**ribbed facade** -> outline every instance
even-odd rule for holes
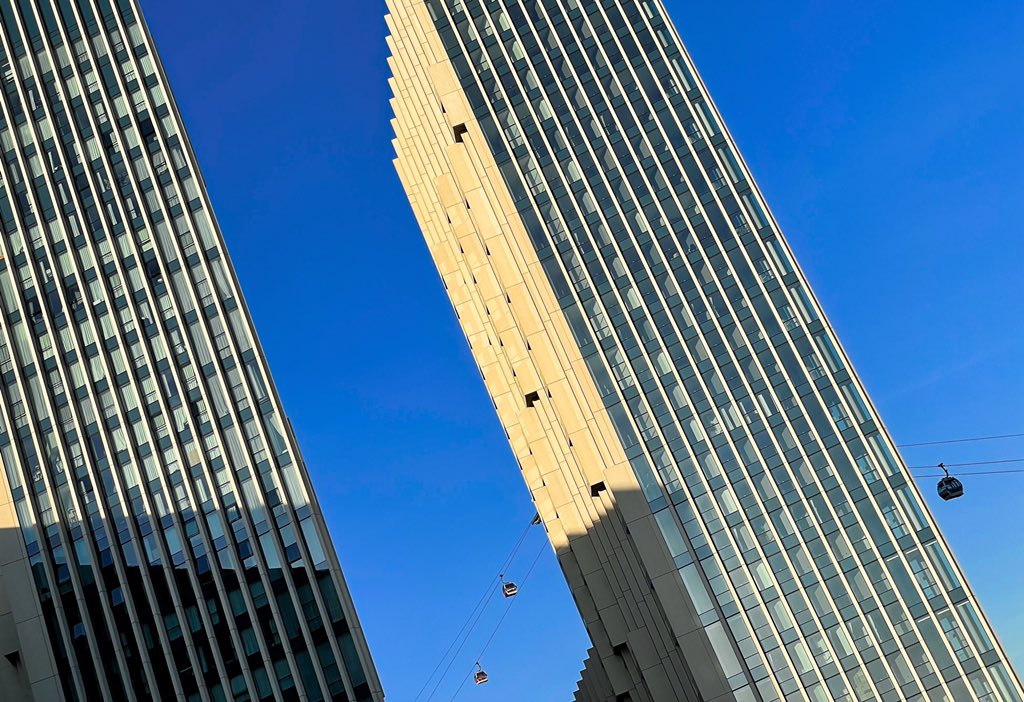
[[[397,169],[595,646],[588,668],[610,684],[609,700],[719,702],[832,701],[1022,702],[1021,684],[818,303],[660,2],[649,0],[389,0]],[[581,690],[592,698],[600,683]]]
[[[613,700],[615,696],[612,690],[611,685],[595,652],[592,648],[588,654],[574,698],[574,702],[605,702],[609,700]]]
[[[234,275],[198,167],[153,44],[135,0],[0,0],[0,147],[0,395],[0,682],[4,701],[195,700],[382,700],[383,696],[330,539]]]

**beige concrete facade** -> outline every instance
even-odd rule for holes
[[[424,4],[416,0],[391,0],[389,17],[396,159],[396,166],[439,271],[596,650],[617,695],[640,702],[697,699],[697,680],[708,702],[733,700],[686,595],[645,501],[567,323],[445,55]],[[538,392],[540,399],[529,406],[529,394]],[[691,670],[686,659],[703,662]]]

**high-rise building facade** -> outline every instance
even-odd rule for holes
[[[0,698],[7,702],[162,700],[368,701],[384,699],[339,564],[236,280],[195,159],[139,6],[134,0],[0,0],[0,145],[0,378]]]
[[[859,701],[1022,702],[1021,683],[812,292],[659,0],[389,0],[397,169],[594,644],[577,699],[673,702]]]

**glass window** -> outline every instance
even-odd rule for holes
[[[743,672],[741,665],[730,642],[724,627],[719,620],[705,628],[716,655],[722,667],[725,677],[730,678]]]
[[[935,597],[939,595],[937,584],[929,568],[918,550],[915,549],[906,553],[907,559],[913,573],[919,585],[927,598]]]
[[[993,644],[991,639],[986,631],[974,606],[969,602],[965,602],[957,606],[957,610],[973,643],[979,652],[984,653],[993,649]]]
[[[709,613],[714,613],[714,606],[708,591],[695,564],[689,564],[679,570],[688,593],[699,617],[703,617]]]
[[[959,624],[950,611],[946,610],[937,614],[940,625],[952,650],[960,661],[967,661],[972,655],[970,648]]]
[[[948,591],[961,586],[960,581],[949,560],[942,549],[936,541],[924,547],[943,584]]]
[[[658,512],[654,515],[663,537],[673,559],[688,552],[685,543],[671,511],[667,508]]]

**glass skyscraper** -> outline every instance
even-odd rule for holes
[[[397,169],[594,644],[576,699],[656,702],[868,702],[1022,702],[1022,685],[789,248],[659,0],[388,0]]]
[[[383,696],[315,496],[236,281],[193,153],[151,39],[135,0],[0,0],[0,146],[0,460],[0,697],[4,702],[196,700],[382,701]]]

